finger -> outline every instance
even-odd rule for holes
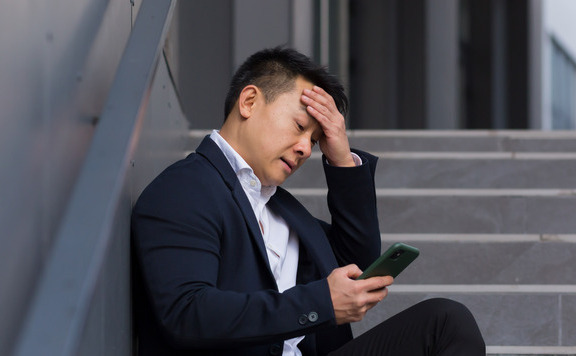
[[[316,93],[320,99],[321,97],[320,101],[321,99],[325,105],[330,105],[334,107],[335,108],[336,106],[333,97],[322,88],[317,86],[314,86],[312,90],[315,95]]]
[[[373,289],[367,292],[370,295],[374,298],[379,301],[383,299],[387,296],[388,292],[389,291],[388,286],[383,287],[378,289]]]
[[[364,301],[363,306],[366,310],[370,309],[383,300],[387,297],[388,293],[388,289],[384,288],[377,291],[374,291],[366,293],[364,297]]]
[[[376,291],[387,287],[393,284],[394,279],[390,276],[384,276],[382,277],[375,277],[369,278],[364,280],[365,284],[361,287],[363,288],[367,291]]]
[[[362,274],[362,270],[356,265],[354,264],[350,264],[343,267],[342,268],[345,272],[348,277],[354,279],[355,279]]]
[[[312,99],[303,96],[303,102],[307,105],[306,109],[309,114],[310,115],[317,120],[322,127],[325,133],[329,133],[333,131],[336,132],[345,131],[345,121],[342,115],[338,112],[333,113],[328,109],[324,106],[320,105],[316,102],[310,101]]]
[[[305,89],[303,92],[303,95],[309,98],[312,104],[317,104],[316,108],[320,111],[323,112],[322,108],[326,109],[328,113],[336,114],[338,111],[336,107],[335,103],[332,97],[322,89],[319,87],[314,87],[314,90]]]
[[[323,131],[326,135],[326,133],[330,134],[330,130],[332,130],[331,125],[333,124],[332,120],[330,120],[329,116],[324,113],[318,109],[314,107],[309,105],[308,107],[307,105],[307,112],[319,123],[322,128]]]
[[[302,101],[307,105],[307,109],[312,109],[321,114],[327,117],[327,116],[332,115],[329,108],[325,106],[325,105],[309,96],[303,94],[302,97]]]
[[[387,297],[388,293],[388,289],[386,288],[384,289],[379,291],[371,294],[370,301],[365,305],[370,309],[383,300]]]

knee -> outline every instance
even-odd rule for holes
[[[470,310],[463,304],[453,300],[442,298],[434,298],[424,302],[427,308],[437,321],[443,330],[448,332],[457,337],[467,339],[468,341],[476,343],[482,346],[484,345],[484,341],[476,321]]]
[[[429,310],[435,314],[440,316],[443,315],[450,317],[460,316],[471,317],[472,315],[469,309],[463,304],[459,302],[450,299],[442,298],[435,298],[423,301],[422,304]]]
[[[458,329],[462,328],[467,329],[471,328],[476,329],[478,328],[475,318],[469,309],[462,303],[452,300],[444,298],[434,298],[422,302],[422,305],[432,318],[440,322],[446,326],[450,325],[455,328]]]

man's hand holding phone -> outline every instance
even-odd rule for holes
[[[368,310],[384,299],[388,293],[387,287],[393,283],[395,277],[409,265],[419,254],[419,249],[402,243],[395,243],[370,266],[363,272],[355,265],[350,265],[333,270],[327,278],[337,324],[361,321]]]
[[[363,273],[357,266],[352,264],[333,270],[327,279],[330,290],[332,302],[336,319],[338,325],[362,320],[366,312],[386,297],[388,292],[386,287],[393,283],[393,278],[389,276],[381,276],[363,280],[355,280]]]

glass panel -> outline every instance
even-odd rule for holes
[[[576,63],[557,41],[552,38],[551,68],[552,78],[551,88],[552,88],[551,98],[552,108],[552,128],[557,130],[568,129],[576,129]]]

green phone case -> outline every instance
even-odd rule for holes
[[[389,248],[356,279],[364,279],[376,276],[391,276],[395,278],[413,261],[419,256],[419,250],[412,246],[402,243],[396,243]]]

